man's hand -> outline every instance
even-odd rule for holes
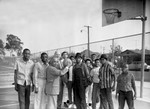
[[[16,82],[14,85],[15,85],[15,90],[18,91],[18,87]]]
[[[111,88],[113,92],[114,90],[115,92],[115,86],[114,86]]]
[[[137,97],[135,93],[134,95],[134,99],[135,101]]]
[[[35,85],[32,85],[32,93],[34,91]]]
[[[35,93],[38,93],[38,87],[35,87]]]
[[[118,94],[116,92],[115,99],[118,99]]]

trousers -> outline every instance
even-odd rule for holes
[[[125,101],[126,101],[129,109],[134,109],[134,105],[133,92],[131,91],[126,91],[128,92],[123,91],[119,91],[118,101],[119,103],[119,109],[124,109]]]
[[[108,109],[107,107],[108,105],[109,109],[114,109],[112,97],[112,93],[111,88],[102,88],[104,89],[100,89],[101,97],[101,102],[104,109]]]
[[[18,90],[18,97],[19,105],[20,109],[29,109],[30,101],[30,85],[21,85],[17,84]]]
[[[57,109],[57,95],[48,95],[47,108],[45,109]]]
[[[40,79],[39,77],[38,82],[38,93],[35,93],[34,102],[34,109],[46,109],[47,100],[47,96],[45,94],[45,86],[46,80],[44,79]]]
[[[85,91],[86,95],[86,102],[87,104],[92,103],[92,94],[93,84],[92,84],[88,86]]]

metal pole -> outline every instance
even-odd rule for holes
[[[141,18],[142,22],[142,58],[141,71],[141,79],[140,92],[140,97],[143,98],[143,91],[144,77],[144,71],[145,57],[145,23],[146,19],[145,12],[146,5],[145,7],[146,3],[146,0],[143,0],[143,17]]]
[[[71,53],[71,45],[69,48],[69,53]]]
[[[113,65],[115,61],[114,50],[114,39],[112,39],[112,57],[113,61],[112,59],[113,63]]]
[[[91,28],[91,26],[85,26],[83,27],[87,27],[87,29],[88,41],[87,45],[88,51],[88,56],[90,59],[90,34],[89,36],[90,32],[89,34],[89,28]]]
[[[89,30],[89,26],[87,27],[88,31],[88,56],[90,59],[90,43]]]

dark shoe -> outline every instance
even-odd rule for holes
[[[66,102],[64,102],[64,107],[68,107],[69,104]]]
[[[89,103],[89,106],[92,106],[92,103]]]
[[[61,105],[57,105],[57,109],[61,109]]]
[[[96,98],[96,103],[100,102],[99,101],[99,98],[97,96]]]
[[[57,109],[61,109],[61,107],[57,107]]]

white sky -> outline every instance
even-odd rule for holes
[[[13,34],[18,36],[24,43],[23,48],[29,48],[32,52],[37,52],[42,51],[69,46],[75,45],[87,42],[87,33],[86,29],[83,25],[89,25],[93,27],[90,30],[90,42],[119,37],[139,33],[141,33],[141,21],[125,21],[108,26],[102,28],[102,18],[101,14],[102,6],[102,0],[0,0],[0,38],[5,40],[7,34]],[[146,31],[150,31],[150,8],[148,4],[146,14],[148,18],[146,22]],[[86,30],[81,33],[80,31],[81,29]],[[150,45],[145,45],[148,46]]]

